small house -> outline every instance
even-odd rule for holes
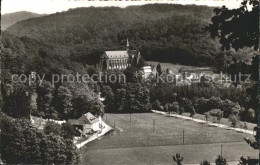
[[[150,66],[146,66],[142,68],[143,73],[143,77],[146,79],[148,77],[152,74],[152,67]]]
[[[99,131],[100,129],[99,119],[95,117],[95,116],[90,113],[87,113],[83,115],[78,119],[69,119],[68,122],[76,128],[74,129],[80,130],[78,131],[82,134],[87,134],[93,132]]]

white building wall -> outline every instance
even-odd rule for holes
[[[91,128],[95,131],[96,131],[100,130],[99,126],[99,122],[95,122],[97,123],[92,124]]]

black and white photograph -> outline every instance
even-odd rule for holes
[[[259,77],[259,32],[260,28],[259,0],[112,0],[108,1],[96,0],[1,0],[1,88],[0,101],[1,105],[0,118],[0,164],[47,164],[118,165],[259,165],[259,160]]]

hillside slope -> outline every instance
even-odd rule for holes
[[[103,38],[120,31],[132,28],[138,23],[148,23],[155,20],[166,19],[164,18],[175,16],[189,16],[192,22],[192,17],[199,19],[203,21],[209,21],[213,13],[212,10],[214,9],[204,6],[193,6],[171,5],[150,5],[130,7],[124,9],[115,7],[93,8],[95,7],[86,8],[82,8],[72,9],[66,12],[58,13],[35,19],[23,21],[8,29],[8,32],[18,36],[26,36],[30,38],[38,39],[42,39],[45,41],[53,41],[53,39],[62,43],[65,44],[71,43],[70,39],[74,39],[74,42],[82,42],[90,39],[94,36],[103,37]]]
[[[5,48],[9,48],[12,52],[14,49],[17,55],[22,54],[27,56],[25,60],[19,59],[26,64],[35,63],[27,60],[36,60],[37,64],[43,61],[48,61],[47,65],[60,70],[75,70],[74,62],[76,66],[84,66],[86,63],[92,65],[97,63],[100,55],[106,50],[112,50],[125,49],[126,39],[129,39],[131,49],[139,49],[143,57],[148,60],[177,63],[186,65],[205,66],[210,66],[214,65],[215,56],[219,49],[218,43],[210,38],[209,34],[202,31],[202,28],[208,25],[213,14],[213,8],[205,6],[186,5],[188,6],[178,5],[154,4],[153,5],[135,6],[124,8],[111,7],[95,8],[93,7],[72,9],[68,11],[31,19],[19,22],[7,29],[3,34],[3,43]],[[30,67],[37,71],[40,65],[35,65]]]
[[[9,27],[20,21],[26,20],[32,18],[43,16],[44,15],[29,12],[23,11],[19,12],[18,12],[6,14],[3,15],[2,18],[1,24],[2,30],[6,30]]]

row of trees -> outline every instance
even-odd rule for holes
[[[218,155],[216,159],[215,160],[215,164],[218,165],[228,165],[226,160],[222,155]],[[172,157],[174,162],[178,165],[182,165],[182,163],[184,159],[178,152],[176,155]],[[202,165],[210,165],[211,163],[209,161],[205,160],[199,164]]]
[[[245,165],[249,164],[254,165],[258,164],[258,160],[256,159],[249,159],[242,157],[241,157],[238,165]],[[225,159],[222,155],[218,155],[216,159],[215,160],[215,164],[218,165],[228,165],[226,158]],[[182,163],[184,159],[178,152],[176,155],[172,157],[174,162],[178,165],[182,165]],[[211,163],[209,161],[205,160],[199,164],[202,165],[210,165]]]
[[[101,115],[103,112],[103,105],[98,99],[97,95],[93,93],[92,97],[89,93],[92,91],[85,89],[83,85],[77,84],[69,84],[73,86],[62,85],[53,87],[50,82],[45,81],[40,85],[38,85],[36,89],[37,97],[37,113],[45,118],[56,118],[63,119],[76,118],[80,116],[85,113],[90,112],[96,115]],[[81,90],[82,94],[77,95],[74,90]],[[77,88],[80,86],[82,88]]]
[[[153,83],[151,84],[147,84],[151,94],[151,102],[153,102],[158,99],[158,100],[162,102],[163,104],[180,100],[182,98],[187,98],[194,102],[196,98],[205,97],[205,98],[209,98],[213,96],[215,97],[219,97],[222,99],[228,99],[234,102],[238,102],[240,105],[244,106],[247,95],[246,91],[243,89],[242,90],[232,86],[228,88],[222,87],[217,87],[212,84],[196,83],[194,83],[190,85],[186,85],[176,86],[175,84],[161,83],[163,84]]]
[[[42,117],[49,118],[57,118],[66,120],[70,118],[77,118],[86,113],[90,112],[95,115],[104,115],[104,106],[102,102],[101,102],[97,93],[99,90],[98,86],[95,84],[90,85],[86,84],[80,84],[76,82],[72,84],[67,83],[59,85],[52,87],[50,83],[46,81],[42,84],[37,86],[36,90],[37,96],[37,101],[38,113],[44,113]]]
[[[226,100],[222,100],[218,97],[212,97],[206,100],[203,96],[202,98],[197,98],[194,103],[190,100],[186,98],[182,98],[179,102],[167,103],[163,106],[159,100],[154,101],[152,105],[153,109],[169,112],[169,113],[172,112],[176,113],[181,114],[184,112],[190,113],[191,117],[195,115],[197,113],[205,115],[207,120],[211,115],[215,121],[216,120],[220,121],[222,117],[228,118],[232,121],[240,119],[243,121],[251,122],[255,122],[256,116],[255,117],[255,112],[252,108],[248,109],[246,109],[242,107],[237,103],[235,103],[227,99]]]
[[[147,86],[150,92],[151,101],[156,109],[168,111],[168,107],[172,107],[172,104],[178,103],[180,107],[179,110],[181,112],[185,111],[192,114],[197,113],[203,114],[213,109],[220,109],[224,112],[224,117],[226,118],[233,114],[241,116],[241,120],[252,122],[256,122],[256,108],[255,104],[251,104],[255,99],[252,97],[250,87],[246,89],[244,88],[240,89],[233,86],[227,87],[216,86],[213,84],[205,84],[202,82],[200,83],[195,83],[188,85],[177,86],[173,84],[157,83],[148,83]]]
[[[52,86],[50,82],[46,81],[43,81],[42,84],[38,84],[35,89],[27,86],[23,84],[8,84],[4,87],[6,88],[3,92],[3,111],[10,116],[17,118],[24,117],[29,118],[30,115],[33,115],[49,119],[62,119],[77,118],[86,113],[89,112],[93,113],[95,115],[103,115],[104,111],[104,105],[99,99],[98,95],[86,86],[82,84],[69,84],[72,86],[68,86],[67,84]]]
[[[203,114],[206,112],[210,111],[212,109],[221,109],[225,118],[229,117],[231,115],[240,115],[244,112],[244,108],[242,107],[237,103],[235,103],[227,99],[225,100],[223,100],[218,97],[212,97],[208,99],[206,99],[202,97],[203,98],[200,98],[196,99],[195,104],[195,108],[197,113]]]
[[[231,116],[239,116],[239,117],[242,121],[255,122],[256,118],[255,110],[251,108],[246,108],[242,107],[237,103],[235,103],[227,99],[225,100],[221,100],[220,98],[216,97],[211,97],[210,99],[206,99],[204,97],[196,99],[195,104],[195,108],[197,113],[203,114],[213,109],[218,109],[222,111],[223,113],[223,117],[227,118]]]
[[[223,117],[228,118],[230,115],[239,116],[241,120],[252,122],[256,122],[255,111],[255,106],[251,104],[253,100],[252,96],[250,92],[251,87],[247,87],[238,88],[232,85],[229,87],[220,86],[212,83],[204,83],[203,81],[199,83],[193,83],[190,85],[184,85],[178,86],[173,83],[156,83],[152,80],[153,78],[149,81],[143,81],[135,74],[139,73],[137,68],[132,67],[128,67],[124,72],[128,83],[127,85],[109,83],[101,87],[102,96],[106,98],[104,102],[107,112],[130,112],[130,110],[123,111],[123,106],[129,104],[128,109],[132,108],[133,112],[145,112],[141,109],[137,110],[138,100],[142,100],[144,98],[140,97],[131,98],[131,92],[137,97],[136,92],[133,92],[138,86],[128,88],[124,88],[130,84],[139,84],[139,86],[145,87],[144,90],[148,92],[149,98],[148,102],[152,103],[152,107],[155,109],[161,110],[169,112],[175,112],[180,113],[187,112],[191,113],[191,117],[196,113],[203,114],[213,109],[220,109],[223,113]],[[127,98],[128,103],[124,104],[124,100]],[[129,96],[125,97],[125,93],[129,93]],[[158,72],[160,72],[160,68],[157,67]],[[132,102],[130,101],[135,100]]]

